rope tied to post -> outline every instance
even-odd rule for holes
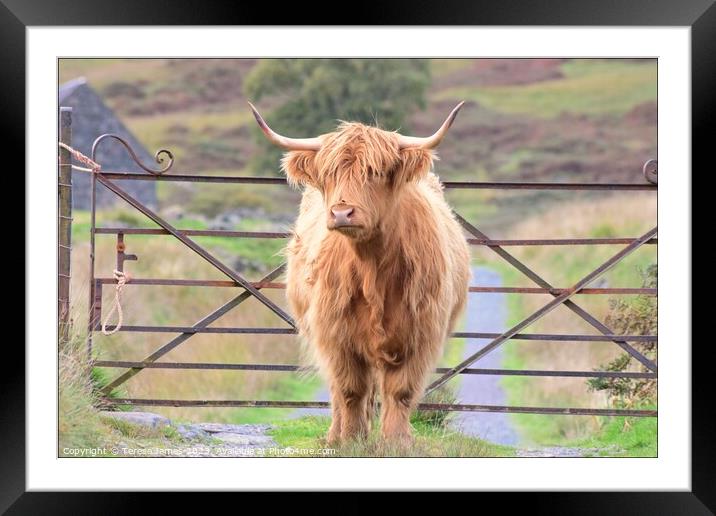
[[[102,324],[101,330],[103,335],[108,336],[115,333],[121,329],[123,322],[123,312],[121,304],[121,293],[124,286],[130,279],[128,274],[118,270],[113,270],[114,279],[118,282],[115,288],[115,299],[112,307]],[[118,316],[118,320],[115,328],[110,331],[106,330],[107,323],[115,311],[116,309]]]
[[[121,303],[121,294],[124,286],[130,279],[129,275],[119,270],[114,270],[113,273],[114,278],[117,282],[115,289],[115,297],[113,305],[102,323],[101,330],[102,334],[106,336],[112,335],[120,330],[123,324],[123,311]],[[71,163],[72,168],[80,171],[98,173],[101,169],[101,165],[77,150],[62,142],[58,142],[58,146],[66,150],[78,161],[88,166],[90,168],[80,167]],[[115,327],[110,332],[106,329],[108,322],[116,310],[118,319]]]
[[[91,159],[77,150],[62,142],[58,142],[58,146],[70,152],[73,157],[78,161],[87,165],[91,168],[80,167],[75,165],[71,165],[73,169],[75,169],[80,171],[91,172],[95,173],[101,171],[101,165]]]

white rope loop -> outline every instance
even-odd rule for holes
[[[99,172],[102,166],[91,159],[75,149],[62,142],[58,142],[59,147],[64,149],[71,153],[76,160],[89,166],[90,168],[79,167],[75,165],[71,165],[74,169],[87,172]]]
[[[114,278],[117,282],[115,293],[115,299],[112,307],[102,324],[101,330],[103,335],[109,336],[115,333],[121,329],[123,322],[123,312],[121,304],[121,293],[124,286],[129,280],[128,276],[121,271],[115,270],[113,272]],[[110,331],[106,331],[106,326],[115,310],[117,311],[118,317],[117,323],[114,329]]]
[[[117,270],[113,271],[114,278],[117,282],[115,292],[115,298],[113,306],[107,315],[101,327],[102,334],[108,336],[113,334],[121,329],[123,322],[123,312],[121,304],[121,293],[124,286],[130,279],[124,272]],[[91,168],[85,168],[71,165],[74,169],[96,173],[101,170],[101,165],[91,159],[75,149],[62,142],[58,142],[59,147],[64,149],[71,153],[76,160],[89,166]],[[115,311],[117,311],[118,317],[117,324],[113,330],[107,332],[106,326]]]

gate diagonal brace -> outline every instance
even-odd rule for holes
[[[250,293],[245,291],[223,305],[193,325],[194,329],[206,327],[252,296]],[[157,349],[143,360],[143,363],[154,362],[196,334],[197,333],[182,333],[164,345]],[[113,389],[124,383],[144,369],[143,367],[134,367],[121,374],[107,385],[101,390],[102,394],[109,395]],[[260,282],[269,282],[281,275],[285,271],[285,262],[266,275]]]
[[[425,392],[425,396],[445,383],[491,351],[498,347],[520,331],[544,316],[576,294],[583,288],[595,279],[604,273],[651,238],[657,233],[657,228],[653,228],[617,253],[562,294],[556,297],[551,301],[511,328],[443,375],[428,386]]]
[[[295,323],[291,317],[282,309],[261,293],[239,274],[231,268],[227,266],[210,253],[186,236],[182,234],[175,228],[155,213],[111,181],[105,178],[98,172],[93,175],[104,185],[139,211],[152,220],[203,258],[216,268],[249,292],[293,328],[296,328]]]
[[[552,295],[558,297],[558,293],[552,292],[554,287],[499,245],[488,247],[513,266],[541,287],[550,290]],[[614,335],[613,331],[570,299],[568,299],[562,304],[568,308],[604,335]],[[659,371],[656,363],[646,357],[631,346],[628,342],[616,339],[612,341],[638,361],[650,370],[654,372]],[[485,240],[489,240],[489,237],[483,233],[470,223],[458,214],[454,213],[456,218],[466,230],[476,237]]]

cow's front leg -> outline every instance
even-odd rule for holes
[[[352,353],[336,355],[332,360],[331,369],[333,390],[332,395],[333,413],[339,415],[339,421],[334,421],[329,432],[329,439],[337,433],[337,424],[340,424],[340,441],[366,437],[369,431],[368,410],[368,402],[370,382],[370,371],[366,361]]]
[[[383,375],[381,386],[381,430],[383,438],[387,441],[405,445],[411,443],[413,439],[409,419],[419,400],[422,391],[423,377],[422,371],[418,373],[408,364],[397,366],[386,365],[382,371]]]
[[[328,431],[327,440],[328,444],[333,445],[338,443],[341,438],[341,434],[342,420],[339,398],[335,384],[333,381],[330,389],[331,411],[331,424]]]

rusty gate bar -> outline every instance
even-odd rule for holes
[[[606,190],[639,191],[656,191],[657,185],[648,183],[561,183],[547,182],[541,183],[519,182],[474,182],[446,181],[442,183],[446,189],[489,189],[544,190],[591,190],[602,191]],[[181,174],[167,175],[150,175],[116,171],[118,172],[102,172],[102,176],[111,180],[143,180],[179,182],[191,182],[237,184],[287,185],[285,178],[271,177],[209,176]]]
[[[240,231],[218,230],[198,230],[176,229],[181,234],[187,236],[214,236],[244,238],[269,238],[282,239],[290,237],[291,233],[277,232],[256,232]],[[116,234],[157,235],[170,235],[171,233],[165,229],[151,228],[125,228],[101,227],[96,229],[97,234]]]
[[[63,345],[69,341],[70,331],[70,296],[72,228],[72,162],[70,152],[65,148],[60,148],[58,164],[58,312],[58,334]],[[68,146],[72,146],[72,107],[61,107],[59,119],[59,140]]]
[[[628,244],[633,242],[634,238],[620,237],[622,238],[592,238],[570,239],[502,239],[492,240],[476,238],[466,238],[467,242],[471,245],[494,246],[528,246],[563,245],[567,246],[578,245],[599,245]],[[195,230],[177,228],[178,233],[188,236],[216,236],[234,238],[255,238],[282,239],[291,237],[290,232],[266,232],[219,230]],[[100,227],[95,229],[97,234],[112,234],[159,235],[171,235],[167,230],[155,228],[134,228]],[[653,245],[658,244],[656,237],[645,243]]]
[[[132,278],[131,285],[190,286],[233,287],[241,286],[234,281],[222,280],[199,280],[155,278]],[[469,292],[494,293],[554,294],[560,294],[568,289],[562,288],[555,288],[551,289],[524,287],[490,287],[470,286]],[[606,294],[627,295],[635,294],[656,296],[658,290],[654,288],[584,288],[578,292],[578,295],[602,295]],[[252,286],[267,289],[285,289],[286,284],[282,282],[250,282]],[[116,278],[103,277],[95,279],[102,284],[117,284]]]
[[[453,368],[427,387],[425,394],[428,394],[445,383],[470,365],[506,341],[520,330],[528,326],[551,311],[574,295],[579,289],[588,284],[642,245],[646,241],[657,233],[657,228],[653,228],[637,240],[614,255],[596,269],[580,280],[569,290],[558,296],[513,327]]]
[[[93,363],[97,367],[120,368],[178,369],[199,370],[235,370],[296,372],[303,369],[298,365],[264,364],[246,364],[183,362],[146,362],[107,360],[98,360]],[[657,379],[656,373],[639,372],[589,371],[545,370],[525,370],[503,369],[468,368],[463,370],[458,374],[485,375],[525,376],[566,377],[632,378],[649,379]],[[449,372],[451,368],[439,367],[432,372],[437,374]]]
[[[475,412],[525,413],[564,415],[591,415],[614,416],[657,417],[657,410],[607,409],[543,407],[523,407],[465,404],[451,404],[419,403],[417,410]],[[329,402],[319,401],[280,401],[258,400],[176,400],[154,399],[116,398],[105,398],[104,402],[109,405],[154,406],[177,407],[232,407],[295,408],[330,408]]]
[[[620,237],[622,238],[590,238],[556,239],[491,239],[467,238],[467,242],[471,245],[496,246],[561,246],[588,245],[601,245],[628,244],[634,241],[634,238]],[[656,245],[658,241],[657,237],[650,240],[644,244]]]
[[[591,335],[569,334],[549,334],[527,333],[517,333],[510,338],[510,340],[543,341],[541,340],[554,341],[574,341],[597,342],[611,342],[616,338],[622,339],[631,342],[658,342],[658,336],[654,335]],[[480,339],[495,338],[502,335],[498,333],[476,332],[454,332],[451,337],[462,338],[475,338]]]
[[[623,378],[657,379],[657,365],[639,353],[627,342],[658,342],[657,335],[617,335],[570,299],[580,294],[657,295],[657,288],[587,288],[589,283],[642,245],[657,245],[656,228],[640,237],[537,239],[491,239],[456,213],[457,219],[472,236],[466,239],[470,245],[488,247],[536,283],[539,287],[469,287],[470,292],[553,295],[552,300],[516,326],[502,334],[481,332],[454,332],[451,337],[494,339],[490,343],[458,366],[436,368],[432,373],[442,375],[429,386],[427,392],[458,374],[546,377]],[[209,280],[133,278],[128,285],[160,285],[244,288],[243,292],[191,326],[124,326],[119,331],[136,332],[170,332],[179,334],[141,361],[97,360],[91,363],[97,367],[126,369],[101,391],[106,395],[144,369],[204,369],[258,371],[300,371],[301,366],[284,364],[236,364],[157,362],[160,358],[194,335],[200,333],[271,334],[296,334],[295,326],[291,317],[258,291],[262,289],[284,289],[285,283],[273,281],[284,271],[285,263],[257,282],[249,282],[189,237],[214,237],[287,239],[291,232],[265,232],[214,230],[196,230],[175,228],[114,183],[112,179],[245,184],[287,185],[285,178],[179,175],[163,175],[173,164],[172,152],[161,150],[154,156],[161,164],[160,153],[169,156],[170,162],[161,170],[152,170],[140,163],[128,143],[116,135],[105,134],[96,139],[92,148],[93,160],[97,145],[105,138],[114,138],[124,146],[137,164],[150,174],[95,170],[91,175],[90,272],[90,311],[88,353],[92,354],[92,332],[100,329],[102,285],[117,283],[115,278],[95,278],[95,234],[116,234],[121,246],[125,235],[171,235],[198,254],[231,280]],[[523,370],[495,369],[467,367],[507,340],[578,342],[614,342],[652,371],[646,372]],[[627,245],[569,289],[554,287],[505,250],[501,246],[556,246],[561,245]],[[649,165],[650,174],[644,173],[648,183],[556,183],[447,181],[442,184],[448,189],[656,191],[656,161],[650,161],[645,166]],[[96,226],[96,186],[98,181],[156,223],[161,228],[121,228]],[[442,404],[421,403],[419,410],[471,411],[579,415],[627,415],[639,417],[656,417],[657,410],[642,410]],[[258,407],[301,407],[328,408],[328,402],[304,401],[220,400],[168,400],[125,398],[104,398],[104,402],[111,405]],[[292,327],[285,328],[208,327],[215,321],[253,295]],[[599,331],[602,335],[585,335],[517,333],[562,303]],[[131,255],[120,257],[118,248],[118,270]]]
[[[134,278],[131,279],[131,285],[135,286],[139,285],[152,286],[180,286],[185,287],[189,286],[226,287],[235,288],[240,286],[237,282],[228,280],[201,280],[179,279],[162,279]],[[249,283],[255,288],[268,289],[285,289],[285,283],[279,282],[258,281]],[[108,278],[97,278],[97,281],[102,284],[117,284],[116,278]]]
[[[498,246],[491,246],[490,249],[492,250],[537,284],[544,288],[552,290],[554,287],[511,254]],[[567,299],[563,304],[568,308],[603,334],[613,334],[614,332],[570,299]],[[645,357],[626,342],[615,339],[614,342],[625,351],[649,369],[653,371],[657,371],[657,365],[652,361]],[[479,238],[488,238],[487,236],[457,213],[453,214],[466,230]],[[556,296],[559,294],[552,294]]]
[[[172,333],[198,333],[221,334],[282,334],[293,335],[297,333],[296,329],[290,328],[252,327],[203,327],[197,328],[193,326],[151,326],[129,325],[124,325],[118,330],[121,332]],[[106,330],[114,330],[116,326],[107,325]]]
[[[207,327],[185,326],[124,325],[117,331],[122,332],[162,333],[190,333],[233,334],[256,334],[293,335],[298,333],[295,329],[287,328],[259,327]],[[518,333],[507,340],[546,341],[604,342],[611,342],[616,338],[631,342],[657,342],[659,337],[650,335],[590,335],[568,334],[522,334]],[[453,338],[482,339],[499,337],[503,334],[480,332],[454,332],[449,336]],[[107,325],[106,330],[114,330],[117,326]]]
[[[251,295],[247,290],[240,294],[197,322],[193,327],[193,329],[205,327],[220,318],[231,310],[251,297]],[[190,338],[194,333],[186,332],[176,337],[147,356],[142,362],[154,362]],[[112,390],[125,382],[137,374],[142,370],[143,366],[130,369],[123,373],[113,380],[103,388],[101,392],[107,396]],[[282,264],[266,275],[264,278],[267,282],[277,277],[285,271],[285,264]]]
[[[443,183],[446,189],[495,189],[538,190],[594,190],[598,191],[609,190],[638,191],[649,191],[656,190],[656,185],[645,183],[562,183],[546,182],[542,183],[524,182],[475,182],[447,181]]]
[[[511,293],[534,294],[562,294],[570,289],[565,288],[554,288],[550,289],[542,288],[518,287],[486,287],[470,286],[468,292],[495,293]],[[656,288],[584,288],[577,293],[580,295],[594,295],[611,294],[624,295],[637,294],[654,296],[658,294]]]

